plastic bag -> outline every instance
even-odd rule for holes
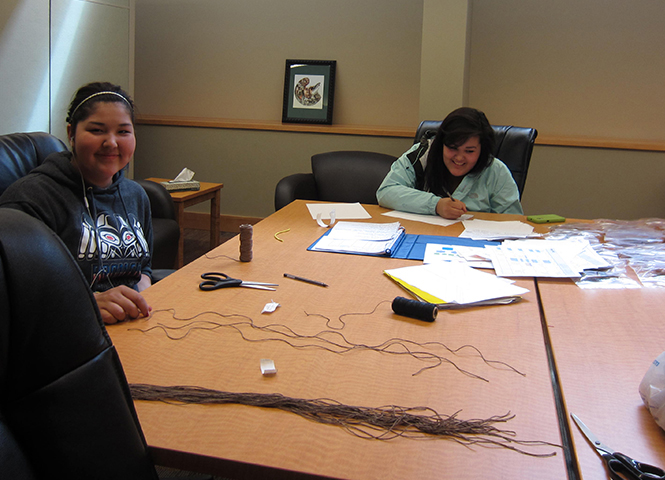
[[[665,351],[655,359],[642,380],[639,387],[639,391],[641,398],[656,422],[661,428],[665,430]]]

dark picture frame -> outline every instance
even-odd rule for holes
[[[295,123],[332,124],[336,65],[336,60],[300,60],[286,59],[282,122]]]

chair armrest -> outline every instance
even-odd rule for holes
[[[287,205],[296,199],[313,200],[318,200],[318,192],[313,173],[299,173],[290,175],[281,179],[278,183],[275,190],[275,209],[276,211]]]
[[[176,216],[175,207],[172,199],[165,187],[158,183],[147,180],[135,180],[138,184],[142,186],[146,192],[150,201],[152,217],[155,218],[165,218],[177,220]]]

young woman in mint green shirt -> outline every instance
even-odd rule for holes
[[[476,109],[463,107],[451,112],[444,120],[433,139],[424,141],[415,145],[395,161],[377,192],[377,199],[380,205],[392,209],[414,213],[438,215],[448,219],[456,219],[468,211],[479,212],[523,214],[518,189],[509,170],[505,164],[491,155],[494,139],[494,132],[484,113]],[[425,150],[423,154],[418,154],[419,150]]]

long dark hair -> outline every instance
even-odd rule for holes
[[[473,174],[480,172],[489,166],[493,158],[491,154],[494,146],[494,132],[484,113],[474,108],[462,107],[451,112],[442,122],[433,140],[428,154],[424,177],[424,189],[441,197],[446,196],[446,190],[452,192],[453,178],[443,161],[443,146],[445,145],[450,148],[455,148],[463,144],[471,137],[479,136],[481,150],[477,163],[469,173]]]

